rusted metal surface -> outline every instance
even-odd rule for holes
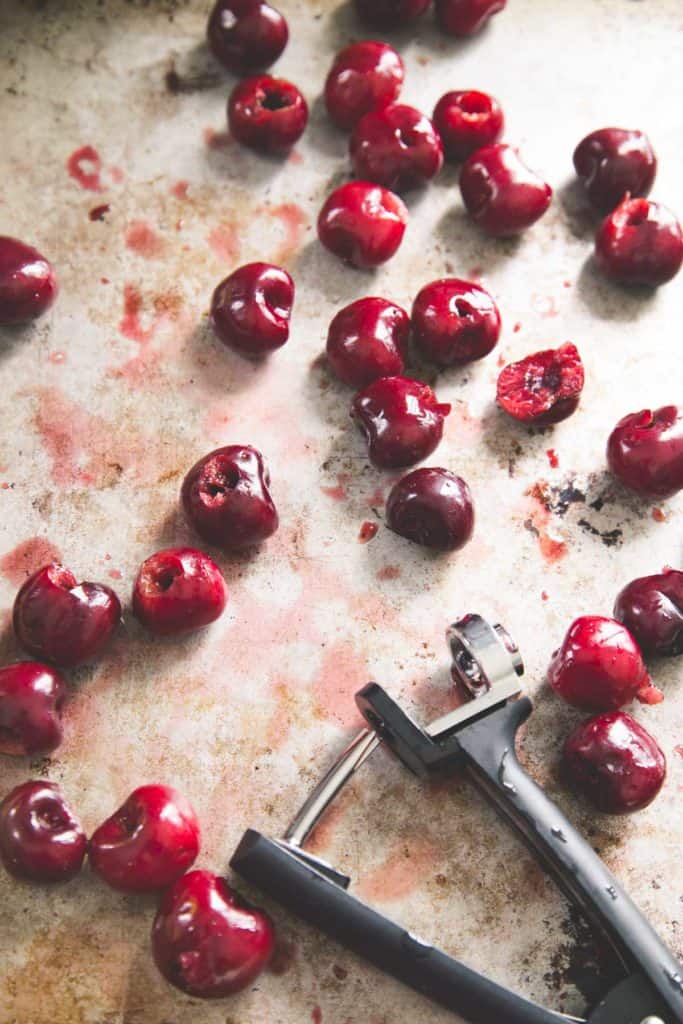
[[[602,283],[590,263],[592,220],[571,181],[571,151],[586,131],[611,123],[648,130],[661,159],[654,197],[682,213],[680,84],[681,0],[577,0],[572,4],[514,0],[479,39],[462,45],[442,39],[427,17],[415,32],[395,36],[408,64],[404,99],[428,110],[447,87],[483,87],[502,99],[509,137],[557,189],[552,209],[520,242],[486,241],[463,217],[453,168],[409,203],[412,217],[398,257],[374,276],[343,268],[315,242],[314,219],[325,193],[348,173],[344,138],[328,126],[318,96],[333,50],[363,33],[349,8],[331,0],[281,0],[293,38],[276,68],[299,83],[312,105],[311,128],[288,161],[274,163],[240,149],[225,136],[224,104],[232,80],[217,70],[202,44],[207,2],[0,1],[3,123],[0,229],[37,245],[58,266],[62,293],[50,314],[32,329],[2,333],[0,596],[7,626],[1,642],[4,660],[18,655],[8,624],[14,592],[27,573],[57,550],[80,577],[108,581],[126,597],[139,562],[159,546],[194,541],[176,503],[180,479],[197,457],[223,442],[253,442],[268,458],[282,529],[256,556],[220,559],[232,592],[225,618],[198,636],[166,642],[146,637],[129,616],[108,656],[74,676],[64,744],[50,762],[1,761],[1,792],[37,773],[58,781],[90,831],[137,785],[155,780],[178,786],[197,807],[205,835],[199,865],[221,871],[246,825],[277,834],[354,727],[353,692],[372,677],[428,716],[446,709],[450,697],[443,629],[456,614],[472,609],[505,623],[522,648],[537,709],[524,737],[522,754],[529,769],[581,828],[681,956],[682,843],[683,707],[676,664],[654,666],[665,701],[634,712],[657,736],[670,761],[667,785],[653,807],[627,821],[599,816],[565,790],[557,775],[558,746],[577,717],[542,685],[548,658],[575,614],[609,613],[618,588],[634,576],[680,562],[680,500],[655,508],[626,495],[605,474],[603,448],[610,427],[626,411],[682,398],[680,281],[643,298]],[[434,463],[451,467],[469,480],[477,505],[476,538],[455,557],[434,557],[393,536],[381,524],[383,500],[394,477],[372,469],[348,416],[350,393],[329,378],[319,358],[327,324],[337,307],[363,294],[383,294],[407,306],[421,284],[450,271],[482,279],[500,302],[505,326],[499,353],[507,360],[571,338],[585,358],[587,382],[579,413],[553,430],[534,434],[505,420],[492,406],[498,356],[438,378],[438,395],[455,406]],[[314,847],[352,874],[359,894],[493,977],[557,1008],[578,1012],[594,980],[583,931],[537,866],[464,781],[426,790],[380,752],[317,833]],[[165,985],[151,963],[148,940],[154,902],[114,895],[85,872],[66,887],[46,890],[0,879],[0,1021],[4,1024],[391,1024],[453,1020],[273,908],[282,941],[275,968],[240,998],[208,1005],[185,998]],[[206,328],[211,289],[233,265],[253,259],[280,261],[294,274],[298,290],[291,342],[258,368],[222,350]],[[357,538],[365,520],[381,525],[366,545]]]

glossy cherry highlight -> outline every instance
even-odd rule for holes
[[[375,182],[395,191],[404,191],[424,185],[440,171],[443,163],[443,149],[441,140],[430,119],[413,107],[402,104],[392,104],[381,109],[372,111],[359,120],[354,129],[350,142],[350,155],[355,174],[361,179]]]
[[[648,195],[654,182],[657,168],[657,160],[648,137],[641,131],[616,128],[605,128],[590,133],[577,146],[573,155],[574,167],[592,205],[601,213],[607,213],[618,205],[628,193],[633,197],[643,197]]]
[[[535,425],[549,425],[562,421],[571,415],[578,406],[584,383],[584,368],[578,351],[572,343],[566,343],[557,349],[543,350],[504,367],[499,376],[497,384],[497,402],[504,411],[517,420]]]
[[[643,198],[626,198],[605,218],[598,231],[595,241],[595,256],[597,264],[603,273],[610,279],[623,284],[657,287],[670,281],[678,273],[683,262],[683,232],[680,224],[672,212],[662,205]]]
[[[0,859],[8,872],[17,878],[37,882],[57,882],[69,880],[80,871],[87,848],[87,840],[82,827],[69,808],[55,783],[40,781],[28,781],[14,788],[0,804]]]
[[[345,307],[336,314],[329,326],[326,349],[328,364],[336,376],[345,383],[360,389],[380,377],[400,375],[404,371],[410,328],[410,319],[404,309],[382,298],[368,297],[358,300]]]
[[[268,263],[256,262],[241,266],[222,281],[216,288],[212,297],[210,318],[214,332],[223,344],[242,355],[252,358],[260,358],[279,348],[289,339],[290,321],[295,295],[294,281],[284,269]]]
[[[227,593],[224,577],[219,568],[209,556],[193,548],[173,548],[157,552],[143,562],[135,582],[133,592],[133,612],[144,627],[158,635],[180,635],[208,625],[219,617],[225,608]]]
[[[398,99],[404,80],[404,64],[398,53],[386,43],[374,41],[361,41],[349,45],[337,54],[326,79],[324,97],[327,110],[334,122],[342,129],[351,129],[361,117],[373,110],[385,107]]]
[[[672,497],[683,488],[683,412],[674,404],[653,410],[647,409],[629,414],[622,418],[610,434],[607,445],[607,460],[610,471],[629,489],[644,497],[662,500]]]
[[[34,248],[15,238],[0,235],[0,325],[8,325],[29,322],[42,315],[52,304],[58,292],[57,280],[51,264]]]
[[[470,156],[461,169],[459,183],[464,204],[470,216],[485,232],[495,237],[503,237],[519,234],[537,221],[548,209],[552,196],[552,189],[534,172],[523,163],[516,149],[508,145],[501,143],[480,148]]]
[[[380,185],[368,182],[354,181],[340,187],[331,194],[323,205],[318,218],[318,235],[321,242],[327,249],[343,260],[363,269],[373,268],[389,260],[399,248],[404,235],[408,217],[406,207],[398,196]]]
[[[465,160],[478,149],[498,142],[504,130],[504,116],[501,106],[493,96],[476,90],[458,90],[448,92],[441,97],[435,107],[432,120],[442,142],[446,159],[457,163]]]
[[[236,74],[244,74],[267,68],[280,56],[288,41],[288,27],[285,18],[274,8],[262,0],[218,0],[211,12],[207,29],[208,44],[215,57],[230,71]]]
[[[482,29],[491,17],[505,8],[507,0],[435,0],[435,5],[437,22],[442,31],[450,35],[467,37],[473,35]]]
[[[435,450],[442,438],[444,418],[451,412],[451,405],[440,403],[429,385],[400,376],[379,378],[357,394],[353,402],[351,414],[367,438],[370,460],[379,468],[397,468],[409,466],[425,458]]]
[[[21,755],[46,755],[55,750],[62,740],[61,714],[67,691],[65,682],[60,673],[50,666],[37,662],[19,662],[0,669],[0,754]]]
[[[415,299],[412,310],[412,323],[416,348],[424,358],[442,367],[465,363],[485,357],[496,345],[500,335],[501,321],[497,306],[491,295],[479,285],[456,278],[445,278],[430,283],[422,288]]]
[[[266,75],[260,75],[245,79],[237,84],[230,95],[228,102],[228,122],[231,133],[241,143],[257,151],[273,155],[285,154],[302,136],[308,122],[308,106],[300,90],[288,81]]]
[[[463,547],[471,537],[474,526],[474,505],[469,487],[463,479],[443,468],[428,468],[424,467],[413,471],[401,479],[392,489],[387,500],[386,517],[388,527],[394,532],[418,544],[442,551],[454,551]]]

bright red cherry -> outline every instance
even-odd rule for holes
[[[187,871],[198,855],[200,843],[200,832],[198,820],[188,801],[176,789],[160,785],[145,785],[132,792],[118,810],[93,833],[88,848],[89,861],[94,871],[108,884],[116,889],[129,892],[148,892],[164,888],[174,882]]]
[[[500,144],[486,146],[472,154],[462,167],[460,174],[460,188],[464,204],[471,217],[485,232],[496,237],[515,235],[522,232],[536,222],[549,208],[553,189],[523,163],[516,149],[508,145]]]
[[[642,197],[649,194],[655,178],[657,167],[657,160],[648,137],[642,131],[614,128],[605,128],[593,132],[584,138],[575,149],[573,156],[575,170],[585,189],[591,203],[600,212],[607,213],[613,209],[629,194],[634,197]]]
[[[638,494],[648,498],[664,500],[673,496],[683,488],[683,412],[674,404],[654,410],[647,409],[624,416],[610,434],[607,445],[607,460],[610,471],[628,488]]]
[[[474,526],[474,506],[469,488],[463,479],[443,468],[428,468],[424,467],[413,471],[402,478],[392,489],[387,500],[386,510],[387,526],[394,532],[416,543],[442,551],[455,551],[464,546],[471,537]]]
[[[62,737],[61,710],[66,697],[66,685],[60,673],[50,666],[35,662],[19,662],[0,669],[0,754],[25,755],[49,754],[60,745]]]
[[[296,86],[283,79],[277,79],[267,75],[259,75],[240,81],[231,92],[228,102],[228,121],[230,130],[235,139],[257,151],[276,155],[286,153],[302,136],[308,122],[308,106],[302,94]]]
[[[198,998],[221,998],[238,992],[250,985],[266,966],[273,952],[274,936],[272,923],[266,914],[238,897],[225,880],[206,871],[196,870],[180,878],[162,897],[153,926],[151,938],[155,963],[166,980],[185,993]]]
[[[400,376],[379,378],[358,393],[353,401],[351,414],[367,438],[370,460],[379,468],[399,468],[409,466],[427,457],[435,450],[442,438],[444,418],[451,412],[451,405],[440,403],[429,385]]]
[[[643,198],[631,199],[626,197],[602,223],[595,238],[595,254],[597,265],[608,278],[623,284],[657,287],[671,280],[678,272],[683,262],[683,232],[678,221],[672,212],[662,205]]]
[[[28,322],[40,316],[50,307],[58,292],[58,286],[54,271],[50,263],[34,248],[12,237],[0,236],[0,326]]]
[[[350,154],[355,174],[359,178],[376,182],[395,191],[404,191],[424,185],[440,172],[443,162],[443,149],[441,140],[430,119],[413,107],[402,104],[392,104],[381,109],[372,111],[360,119],[354,129],[350,141]]]
[[[625,712],[615,711],[596,716],[578,725],[566,740],[563,751],[563,768],[568,779],[576,789],[583,793],[598,810],[610,814],[624,814],[643,809],[653,801],[662,787],[666,774],[666,759],[656,741],[638,722]]]
[[[382,298],[368,297],[355,301],[338,312],[330,324],[327,339],[327,360],[332,370],[341,381],[357,388],[363,387],[380,377],[400,375],[404,369],[410,330],[410,320],[407,313],[400,307]]]
[[[621,590],[617,597],[614,608],[614,617],[629,629],[644,654],[671,655],[683,654],[683,572],[668,567],[662,573],[638,578],[632,581]]]
[[[318,219],[318,236],[324,246],[343,260],[357,267],[367,269],[375,267],[385,262],[393,256],[401,244],[407,222],[407,210],[400,198],[382,186],[368,182],[354,181],[337,188],[328,198],[321,209]]]
[[[133,588],[133,613],[146,629],[159,635],[178,635],[198,629],[216,620],[223,612],[227,597],[225,581],[220,569],[208,555],[191,548],[175,548],[158,551],[143,562]]]
[[[507,0],[436,0],[435,5],[437,22],[442,31],[450,35],[461,36],[471,36],[480,30],[491,17],[505,8]]]
[[[0,859],[8,872],[18,878],[38,882],[54,882],[65,881],[73,877],[80,871],[87,848],[87,840],[82,827],[69,808],[55,783],[40,781],[28,781],[14,788],[0,804]]]
[[[354,0],[356,10],[363,20],[372,25],[380,27],[391,28],[412,22],[424,13],[429,6],[430,0]]]
[[[267,68],[280,56],[288,41],[288,28],[286,20],[278,11],[262,0],[217,0],[209,18],[207,33],[209,46],[214,55],[228,70],[237,74],[244,74]]]
[[[616,710],[632,700],[650,685],[650,679],[638,647],[631,633],[619,622],[603,616],[581,616],[572,623],[560,648],[554,652],[548,671],[548,682],[555,691],[569,703],[579,708],[594,711]]]
[[[373,41],[362,41],[351,44],[340,51],[335,58],[325,83],[324,98],[328,113],[339,127],[350,130],[365,113],[387,106],[398,99],[404,81],[404,64],[398,53],[386,43]]]
[[[446,278],[432,282],[421,289],[414,302],[412,312],[412,323],[416,348],[424,358],[442,367],[465,363],[484,357],[494,348],[500,335],[501,321],[497,306],[491,295],[484,289],[476,284],[455,278]]]
[[[257,262],[241,266],[222,281],[214,291],[211,304],[211,324],[218,338],[229,348],[247,357],[258,358],[268,354],[285,344],[289,337],[289,325],[294,302],[295,288],[291,276],[283,269],[271,264]]]
[[[499,103],[493,96],[476,90],[449,91],[441,97],[434,110],[433,123],[442,141],[446,159],[457,163],[463,161],[480,148],[494,144],[500,139],[504,128],[504,115]]]
[[[187,474],[182,485],[181,496],[186,515],[199,534],[207,541],[228,551],[238,550],[260,543],[273,534],[278,526],[278,514],[269,491],[270,475],[261,453],[249,445],[231,445],[213,451],[198,461]]]
[[[22,646],[34,656],[54,663],[64,668],[72,668],[94,660],[108,643],[121,619],[121,605],[115,592],[106,585],[90,582],[78,583],[74,575],[65,567],[52,563],[35,572],[23,585],[15,598],[13,613],[14,632]]]
[[[568,418],[578,406],[584,383],[584,368],[578,351],[572,343],[565,343],[557,349],[544,350],[528,356],[517,362],[509,364],[502,369],[497,382],[497,403],[513,418],[535,425],[550,425]]]

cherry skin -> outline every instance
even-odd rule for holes
[[[58,286],[54,271],[50,263],[34,248],[12,237],[0,236],[0,325],[20,324],[31,321],[40,316],[51,306],[58,292]]]
[[[308,122],[308,106],[298,87],[283,79],[277,79],[267,75],[259,75],[242,80],[237,84],[231,93],[228,102],[228,124],[233,137],[243,144],[257,151],[273,155],[286,154],[302,135]]]
[[[471,362],[487,355],[495,346],[500,335],[501,321],[497,305],[489,293],[479,285],[455,278],[446,278],[432,282],[421,289],[414,302],[412,310],[412,323],[416,348],[424,358],[442,367]]]
[[[82,827],[67,805],[62,794],[54,783],[42,781],[28,781],[14,788],[0,804],[0,859],[8,872],[19,879],[41,882],[54,882],[65,881],[73,877],[80,871],[87,848],[87,839]]]
[[[639,649],[631,633],[620,623],[607,617],[587,615],[577,618],[570,627],[560,648],[554,652],[548,671],[548,683],[567,702],[578,708],[594,711],[616,710],[632,700],[651,683]]]
[[[470,216],[485,232],[495,237],[503,237],[519,234],[537,221],[547,210],[552,197],[552,189],[536,174],[523,163],[517,151],[511,146],[501,143],[480,148],[470,156],[461,169],[459,183],[464,204]]]
[[[407,210],[400,198],[381,186],[370,182],[354,181],[339,187],[328,197],[319,214],[317,227],[320,241],[330,251],[346,262],[363,269],[373,268],[389,260],[399,248],[404,235],[407,222]]]
[[[683,572],[668,567],[662,573],[635,579],[623,588],[617,596],[614,608],[614,618],[623,623],[630,631],[644,654],[663,655],[683,655]]]
[[[387,500],[386,510],[387,526],[394,532],[416,543],[442,551],[454,551],[463,547],[471,537],[474,526],[474,507],[469,487],[463,479],[443,468],[428,468],[424,467],[413,471],[401,479],[392,489]]]
[[[504,127],[504,116],[500,104],[493,96],[476,90],[449,91],[442,96],[435,107],[432,121],[442,141],[445,155],[448,160],[457,163],[465,160],[478,149],[496,143],[502,135]]]
[[[412,22],[423,14],[428,8],[430,0],[354,0],[356,11],[365,22],[374,26],[392,28]]]
[[[158,551],[143,562],[134,585],[133,594],[133,612],[144,627],[158,635],[181,635],[205,626],[219,618],[225,607],[227,596],[225,581],[220,569],[208,555],[191,548],[176,548]]]
[[[626,415],[616,425],[609,437],[607,445],[607,460],[610,471],[629,489],[646,498],[664,500],[673,496],[683,488],[683,413],[675,404],[652,410],[648,409]]]
[[[569,417],[578,407],[584,383],[584,368],[578,351],[572,343],[566,343],[556,350],[543,350],[504,367],[499,376],[497,384],[497,402],[504,411],[517,420],[534,425],[552,425]]]
[[[25,755],[46,755],[55,750],[62,740],[61,710],[67,694],[65,683],[60,673],[50,666],[36,662],[19,662],[0,669],[0,754],[20,756]]]
[[[623,284],[656,287],[666,283],[676,276],[683,262],[683,232],[674,214],[664,206],[642,198],[626,198],[602,222],[595,239],[595,256],[598,267],[609,279]]]
[[[507,0],[436,0],[435,6],[437,22],[442,31],[450,35],[467,37],[473,35],[482,29],[490,17],[501,11],[505,8]]]
[[[278,526],[278,513],[269,491],[270,475],[261,453],[250,445],[231,445],[214,450],[199,460],[186,475],[181,489],[181,500],[188,519],[200,535],[207,541],[227,551],[233,551],[261,543],[275,532]]]
[[[367,438],[370,461],[380,468],[398,468],[410,466],[430,455],[442,439],[444,418],[451,412],[451,405],[440,403],[430,387],[420,382],[400,376],[381,378],[371,383],[354,398],[351,414]]]
[[[605,128],[590,133],[577,146],[573,155],[574,167],[592,205],[601,213],[607,213],[612,210],[629,194],[634,197],[643,197],[649,194],[655,178],[657,167],[656,157],[648,138],[643,132],[614,128]]]
[[[288,341],[290,319],[294,302],[295,288],[291,276],[283,269],[271,264],[256,262],[241,266],[222,281],[215,290],[212,297],[210,318],[214,332],[223,344],[242,355],[252,358],[260,358],[281,347]]]
[[[345,383],[357,388],[363,387],[380,377],[400,375],[404,369],[410,330],[410,320],[407,313],[400,307],[382,298],[369,297],[358,300],[345,307],[336,314],[329,326],[326,351],[328,364],[336,376]]]
[[[162,897],[152,930],[151,940],[155,964],[166,980],[185,993],[198,998],[219,998],[235,994],[250,985],[266,966],[273,952],[274,934],[272,923],[266,914],[239,898],[223,879],[207,871],[196,870],[180,878]]]
[[[381,109],[372,111],[360,119],[356,125],[350,140],[350,155],[354,171],[358,178],[374,182],[396,191],[404,191],[424,185],[439,173],[443,163],[443,149],[441,140],[430,119],[413,107],[401,104],[392,104]]]
[[[94,871],[111,887],[125,892],[148,892],[158,890],[171,884],[187,871],[198,855],[200,843],[200,832],[198,820],[188,801],[175,789],[161,785],[145,785],[132,792],[118,810],[93,832],[88,849],[89,861]]]
[[[335,58],[325,83],[324,96],[326,107],[333,121],[342,129],[351,129],[361,117],[370,111],[384,107],[398,99],[404,80],[404,64],[398,53],[386,43],[374,41],[364,41],[351,44],[340,51]]]
[[[578,725],[566,740],[563,750],[563,767],[565,775],[573,786],[585,795],[598,810],[610,814],[625,814],[640,810],[649,805],[659,793],[666,776],[666,758],[654,738],[628,714],[618,711],[598,715]]]
[[[64,668],[72,668],[94,660],[108,643],[121,619],[121,605],[115,592],[106,585],[90,582],[78,583],[74,575],[63,566],[52,563],[38,570],[23,584],[15,599],[13,611],[13,627],[17,638],[24,648],[37,658],[44,659]]]
[[[288,41],[288,26],[286,20],[278,11],[262,0],[217,0],[209,19],[207,30],[208,44],[215,57],[230,71],[236,74],[249,73],[269,67],[282,53]]]

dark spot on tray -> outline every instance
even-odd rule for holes
[[[164,80],[167,91],[175,95],[191,93],[208,90],[217,86],[220,81],[220,76],[214,72],[203,72],[195,75],[181,76],[173,67],[164,75]]]
[[[589,503],[589,507],[597,511],[601,511],[605,504],[605,501],[603,497],[600,496],[593,501]]]
[[[561,516],[565,514],[571,504],[580,503],[585,503],[586,497],[585,493],[578,488],[576,488],[571,480],[566,486],[557,492],[553,491],[553,501],[551,507],[552,511]]]
[[[619,546],[623,543],[623,530],[617,527],[610,530],[600,530],[592,524],[587,519],[579,519],[578,526],[586,532],[594,536],[599,537],[603,544],[608,547]]]
[[[621,969],[607,946],[597,944],[590,928],[574,908],[569,908],[568,916],[563,922],[562,929],[567,939],[550,959],[551,970],[543,976],[549,987],[556,991],[560,991],[568,985],[574,986],[591,1005],[603,996],[606,990],[616,983],[621,977]]]

